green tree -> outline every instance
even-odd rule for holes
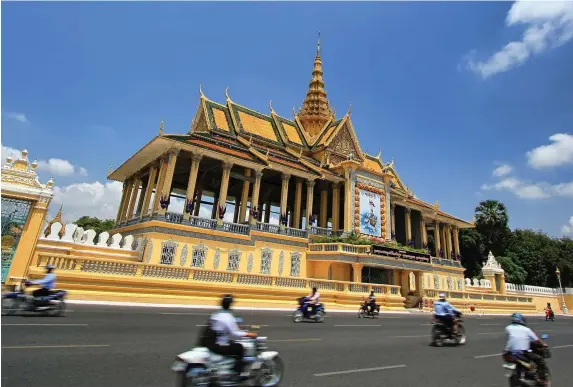
[[[462,256],[461,261],[466,270],[465,275],[469,278],[481,277],[481,268],[487,256],[483,242],[482,236],[478,230],[474,229],[462,229],[459,233],[459,240],[461,256]]]
[[[93,229],[96,233],[95,241],[100,233],[107,231],[113,230],[115,224],[114,220],[110,219],[104,220],[103,221],[95,217],[83,216],[74,223],[79,227],[81,227],[85,230]]]
[[[506,281],[513,284],[526,284],[527,273],[523,267],[519,263],[515,256],[499,256],[495,258],[499,264],[500,263],[505,272]]]
[[[509,217],[505,205],[499,201],[493,200],[487,200],[479,203],[475,209],[476,221],[476,229],[481,235],[484,247],[487,252],[491,251],[495,255],[503,255],[508,237],[511,233],[508,226]]]

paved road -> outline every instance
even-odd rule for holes
[[[468,342],[466,346],[435,348],[428,346],[429,315],[385,315],[375,320],[360,320],[353,314],[330,314],[324,324],[292,323],[288,312],[238,311],[247,324],[260,324],[261,335],[268,336],[270,347],[279,351],[287,367],[283,386],[350,386],[354,384],[402,387],[507,386],[499,354],[504,342],[503,330],[508,317],[467,317],[465,322],[468,333]],[[69,305],[70,310],[65,317],[2,317],[2,387],[9,387],[99,387],[103,386],[170,387],[172,382],[170,366],[175,355],[193,346],[199,326],[205,323],[209,310]],[[553,348],[553,358],[548,360],[554,375],[554,386],[568,386],[573,378],[573,318],[561,318],[554,322],[546,322],[538,318],[530,318],[531,327],[539,333],[547,332],[550,336],[549,342]]]

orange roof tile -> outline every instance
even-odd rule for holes
[[[215,125],[218,129],[226,131],[226,132],[230,132],[230,128],[227,119],[225,111],[213,107],[212,110],[215,122]]]
[[[253,156],[249,153],[221,146],[199,139],[190,139],[189,142],[193,144],[198,145],[217,151],[221,153],[234,155],[248,160],[254,160]]]
[[[297,130],[295,127],[283,121],[282,124],[285,131],[289,140],[290,141],[299,145],[303,145],[303,143]]]
[[[324,145],[327,140],[332,134],[337,127],[339,123],[340,122],[335,122],[337,123],[333,123],[328,129],[326,129],[325,133],[321,138],[318,144],[317,145],[319,146]]]
[[[243,129],[248,132],[266,139],[270,140],[274,142],[279,142],[275,132],[270,121],[263,119],[257,117],[242,111],[238,111],[238,115],[240,120],[242,124]]]
[[[370,171],[381,174],[383,173],[381,165],[378,162],[371,159],[367,157],[365,157],[363,163],[362,162],[362,167]]]

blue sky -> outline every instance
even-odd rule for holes
[[[542,229],[554,237],[573,229],[573,188],[573,9],[570,2],[555,5],[498,3],[233,3],[3,3],[2,8],[2,146],[19,149],[27,147],[31,157],[41,160],[40,176],[44,182],[53,173],[58,188],[52,210],[63,201],[70,217],[84,214],[112,215],[119,201],[117,187],[105,180],[109,166],[117,167],[158,133],[159,122],[164,119],[166,133],[186,133],[199,101],[199,83],[209,98],[224,103],[226,86],[233,101],[266,113],[271,99],[278,114],[291,118],[293,105],[301,106],[310,80],[318,30],[321,30],[324,77],[329,100],[341,116],[352,103],[352,120],[364,150],[375,155],[381,147],[384,161],[393,160],[402,179],[422,199],[432,203],[438,200],[442,209],[470,221],[477,202],[487,198],[502,200],[509,209],[511,227]],[[502,168],[496,177],[494,169],[505,164],[512,168]]]

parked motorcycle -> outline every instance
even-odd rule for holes
[[[461,345],[465,344],[467,339],[464,325],[462,324],[461,313],[456,313],[455,317],[457,322],[457,334],[454,336],[452,328],[448,326],[439,320],[434,317],[432,322],[431,339],[431,344],[437,347],[440,347],[444,345],[444,343],[449,343],[457,345]]]
[[[308,304],[309,297],[303,297],[298,300],[299,306],[293,315],[293,321],[296,323],[302,322],[304,320],[311,320],[315,322],[323,322],[326,312],[323,303],[320,303],[313,306]]]
[[[358,312],[358,317],[360,318],[371,317],[373,318],[378,316],[380,312],[380,306],[373,307],[369,305],[363,304],[362,304]]]
[[[67,292],[63,290],[53,290],[49,296],[35,298],[31,295],[25,293],[25,288],[29,281],[24,281],[16,286],[15,292],[6,293],[2,295],[2,315],[14,315],[23,312],[40,313],[55,317],[62,315],[66,308],[65,299]]]
[[[507,371],[505,376],[508,378],[510,387],[532,387],[538,385],[537,379],[538,365],[533,361],[520,354],[505,353],[503,357],[505,361],[503,368]],[[531,351],[536,354],[546,359],[551,358],[551,353],[548,347],[537,344],[538,345],[532,345]],[[551,386],[551,375],[550,370],[547,364],[545,364],[545,386]],[[543,334],[540,339],[545,340],[549,338],[548,334]]]
[[[545,309],[545,319],[546,321],[550,320],[553,321],[555,320],[555,316],[553,311],[550,309]]]
[[[235,341],[244,347],[245,372],[249,372],[249,378],[243,382],[236,383],[234,369],[234,359],[213,353],[206,347],[197,347],[192,350],[179,354],[172,365],[172,370],[175,374],[175,387],[206,387],[215,385],[220,386],[250,386],[273,387],[278,386],[284,376],[284,364],[276,351],[267,351],[266,337],[249,338],[245,337]]]

